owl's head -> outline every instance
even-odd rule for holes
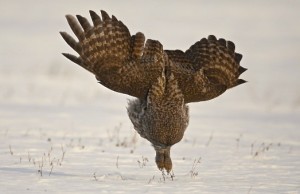
[[[141,136],[149,140],[153,145],[162,146],[170,146],[180,141],[187,126],[189,121],[188,108],[184,101],[184,97],[179,88],[176,80],[172,74],[165,76],[164,74],[158,78],[156,82],[152,84],[145,99],[137,99],[129,102],[128,110],[128,114],[134,126],[134,127]]]

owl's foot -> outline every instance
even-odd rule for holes
[[[166,147],[168,148],[155,148],[156,152],[156,162],[157,166],[160,170],[164,170],[165,169],[169,175],[170,171],[171,173],[172,167],[172,161],[170,157],[170,147]]]

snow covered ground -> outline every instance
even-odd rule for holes
[[[286,193],[293,194],[300,193],[300,90],[299,73],[300,27],[295,23],[300,17],[298,1],[256,1],[247,2],[235,1],[147,1],[71,1],[66,2],[56,1],[39,2],[31,0],[24,2],[16,1],[0,2],[1,43],[0,50],[0,193],[172,193]],[[116,16],[126,24],[132,33],[139,31],[144,32],[147,38],[159,39],[167,49],[186,49],[197,40],[210,34],[227,38],[235,42],[237,51],[245,55],[241,64],[249,69],[242,77],[250,82],[231,90],[212,101],[190,104],[190,123],[183,140],[172,148],[173,169],[172,176],[162,174],[157,168],[154,161],[155,153],[149,142],[141,138],[135,133],[126,113],[126,105],[128,96],[112,92],[99,85],[92,75],[63,58],[59,52],[72,52],[57,32],[63,30],[70,31],[64,17],[66,13],[88,15],[88,9],[98,10],[103,9]]]

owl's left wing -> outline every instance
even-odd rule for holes
[[[172,73],[173,73],[178,81],[179,86],[183,93],[184,97],[186,103],[210,100],[222,94],[228,89],[246,82],[238,77],[247,69],[239,65],[242,58],[241,54],[235,52],[235,46],[233,42],[222,39],[217,40],[215,36],[211,35],[207,38],[204,38],[192,45],[187,51],[183,52],[179,50],[165,50],[168,56]]]
[[[164,68],[164,53],[162,45],[157,41],[148,39],[145,44],[145,38],[143,34],[139,32],[132,36],[126,26],[114,16],[110,17],[105,11],[101,11],[102,18],[92,11],[90,11],[93,25],[90,24],[87,19],[77,14],[77,19],[71,15],[66,16],[68,22],[72,30],[78,39],[78,42],[65,32],[60,32],[62,36],[69,46],[73,48],[79,55],[79,57],[67,53],[63,53],[64,56],[94,74],[99,82],[106,87],[114,91],[130,95],[142,99],[146,97],[148,91],[152,84],[162,72]]]

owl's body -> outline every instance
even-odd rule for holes
[[[84,17],[77,15],[77,19],[70,15],[66,16],[71,29],[78,38],[78,42],[65,32],[61,32],[62,38],[80,55],[79,57],[69,54],[64,54],[67,58],[81,66],[95,75],[97,80],[104,86],[112,90],[138,98],[130,101],[127,109],[129,117],[133,124],[136,131],[144,138],[151,142],[156,151],[156,162],[159,169],[166,169],[169,173],[172,168],[172,164],[170,156],[170,147],[181,140],[188,125],[189,115],[187,103],[209,100],[218,96],[230,88],[246,82],[238,78],[246,69],[239,65],[242,55],[234,52],[235,47],[232,42],[219,39],[211,35],[206,39],[202,39],[194,44],[185,52],[178,50],[163,50],[163,46],[157,41],[149,39],[145,42],[145,36],[139,32],[132,36],[126,26],[113,16],[109,17],[106,12],[101,11],[102,19],[94,12],[90,10],[93,26]]]

